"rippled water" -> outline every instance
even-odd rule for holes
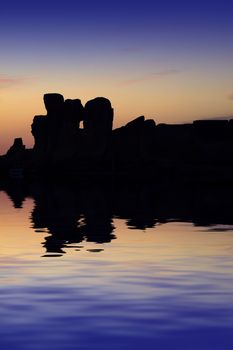
[[[0,270],[0,349],[142,349],[210,349],[233,350],[233,228],[228,224],[217,224],[209,226],[197,226],[190,222],[179,222],[172,220],[159,221],[148,224],[153,218],[147,218],[147,224],[142,225],[142,216],[136,223],[132,216],[123,219],[118,215],[100,214],[96,206],[97,215],[93,215],[90,207],[84,213],[77,214],[77,205],[69,206],[63,194],[61,203],[47,199],[48,207],[41,205],[38,195],[22,197],[22,201],[13,203],[3,190],[0,194],[0,229],[1,235]]]

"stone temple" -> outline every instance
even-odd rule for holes
[[[34,146],[31,150],[25,147],[21,138],[16,138],[13,144],[5,155],[0,157],[0,173],[7,175],[18,169],[29,176],[37,176],[51,174],[67,174],[90,173],[95,174],[112,173],[148,176],[155,177],[159,175],[163,177],[172,176],[188,178],[192,177],[210,175],[214,168],[215,174],[233,174],[233,120],[198,120],[188,124],[156,124],[153,119],[146,119],[143,115],[135,118],[124,126],[113,130],[114,111],[110,101],[103,97],[97,97],[89,101],[83,106],[80,99],[65,99],[60,93],[48,93],[43,96],[47,115],[36,115],[33,119],[31,130],[34,140]]]

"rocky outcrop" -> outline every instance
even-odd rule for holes
[[[80,99],[65,99],[61,94],[51,93],[43,95],[47,115],[36,115],[33,120],[31,131],[35,141],[33,150],[26,150],[21,138],[16,139],[6,155],[0,158],[0,169],[23,168],[32,173],[45,173],[49,171],[57,173],[92,173],[111,172],[128,173],[132,175],[137,173],[154,175],[160,173],[164,176],[170,176],[175,173],[177,177],[191,177],[205,173],[207,177],[213,174],[220,176],[232,176],[233,170],[233,120],[197,120],[189,124],[172,125],[166,124],[156,124],[153,119],[146,120],[144,116],[138,117],[118,129],[112,130],[113,125],[114,111],[109,100],[103,97],[98,97],[87,102],[84,108]],[[83,127],[79,124],[83,121]]]

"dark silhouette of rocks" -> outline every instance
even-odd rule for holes
[[[48,124],[47,119],[45,116],[39,116],[39,115],[34,117],[32,126],[31,127],[31,131],[35,141],[34,146],[34,153],[41,156],[41,157],[45,156],[49,146]]]
[[[83,121],[84,108],[83,107],[80,99],[66,99],[64,103],[64,113],[66,121],[66,123],[70,123],[70,127],[71,126],[75,128],[79,128],[80,122]]]
[[[49,93],[44,95],[44,101],[45,107],[47,111],[47,115],[50,117],[58,119],[57,118],[58,116],[63,114],[64,102],[64,98],[61,94],[55,93]]]
[[[197,139],[201,142],[210,142],[223,141],[227,138],[228,134],[228,121],[226,120],[197,120],[193,122],[194,134]]]
[[[78,139],[79,125],[83,118],[83,107],[79,99],[73,100],[69,99],[64,101],[63,95],[58,94],[44,94],[44,101],[47,112],[47,116],[35,116],[33,122],[31,130],[35,140],[34,150],[35,166],[44,166],[48,163],[52,164],[64,159],[71,157],[76,152],[78,144]]]
[[[145,116],[141,116],[126,124],[125,126],[115,130],[114,129],[113,136],[115,163],[116,168],[120,170],[134,169],[137,165],[141,166],[142,161],[154,156],[155,144],[154,145],[156,134],[155,135],[156,127],[156,123],[152,120],[145,120]]]
[[[21,139],[16,139],[13,145],[4,156],[0,157],[0,175],[18,174],[14,169],[21,169],[25,176],[31,177],[64,176],[74,176],[78,174],[93,175],[113,174],[122,176],[170,179],[205,181],[209,179],[216,181],[233,181],[233,120],[197,120],[189,124],[172,125],[166,124],[156,124],[154,120],[146,120],[144,116],[138,117],[121,127],[112,131],[114,112],[109,100],[103,97],[98,97],[87,102],[84,107],[79,99],[65,99],[62,95],[55,93],[44,94],[44,103],[48,115],[36,115],[33,120],[31,131],[35,141],[33,149],[26,149]],[[83,122],[83,126],[79,123]]]
[[[9,149],[6,154],[4,158],[3,156],[0,162],[0,170],[4,171],[6,168],[8,171],[8,175],[13,176],[23,177],[23,173],[24,169],[28,167],[28,162],[30,150],[26,150],[25,144],[24,146],[22,138],[15,138],[13,144]]]
[[[88,132],[96,132],[98,131],[104,135],[106,133],[111,133],[112,129],[113,117],[113,110],[111,106],[111,104],[109,100],[103,97],[98,97],[92,100],[91,100],[86,103],[85,108],[84,115],[85,113],[84,122],[84,129]]]
[[[110,102],[107,98],[99,97],[94,99],[87,102],[85,106],[84,113],[84,119],[83,123],[84,127],[86,145],[86,151],[88,156],[95,156],[100,157],[106,155],[109,150],[111,137],[112,133],[113,115],[113,110]]]
[[[23,142],[22,138],[15,138],[14,141],[13,145],[10,148],[7,152],[7,155],[10,156],[18,155],[19,153],[19,155],[24,152],[25,148],[24,144],[23,146]]]

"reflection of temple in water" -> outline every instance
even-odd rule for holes
[[[81,243],[83,241],[88,241],[98,243],[107,243],[116,237],[113,234],[114,227],[112,221],[112,213],[107,201],[105,193],[99,189],[83,191],[79,189],[58,187],[54,188],[46,188],[45,192],[38,191],[34,193],[35,203],[35,207],[32,213],[31,218],[35,229],[47,228],[47,232],[51,234],[45,239],[44,246],[49,253],[63,253],[63,248],[73,244]]]
[[[58,183],[53,185],[51,183],[39,184],[8,183],[1,187],[12,200],[14,207],[18,208],[22,207],[25,198],[30,197],[34,199],[35,205],[30,218],[32,225],[36,232],[41,231],[49,233],[43,243],[47,256],[54,254],[63,254],[67,248],[78,250],[82,248],[84,242],[92,242],[100,245],[88,251],[99,252],[104,248],[101,244],[110,242],[115,239],[113,219],[117,218],[124,219],[127,226],[131,229],[145,230],[154,227],[158,224],[174,221],[191,222],[196,226],[227,225],[233,225],[233,191],[229,187],[203,186],[168,186],[164,184],[150,185],[133,183],[117,184],[107,183],[98,185],[89,183],[70,185]]]

